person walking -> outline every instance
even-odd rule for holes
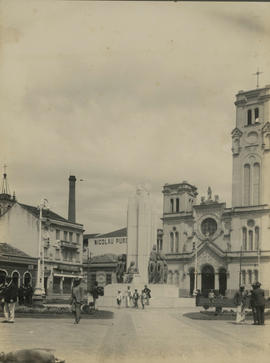
[[[257,288],[256,283],[251,284],[252,288],[250,295],[250,307],[252,311],[253,319],[253,325],[258,325],[257,314],[255,304],[255,297],[254,292],[256,289]]]
[[[8,277],[7,280],[7,285],[5,289],[4,290],[4,303],[5,301],[4,308],[4,314],[5,320],[2,322],[10,323],[14,323],[15,317],[15,307],[18,297],[18,287],[16,283],[13,278]]]
[[[215,294],[213,289],[210,289],[209,294],[208,292],[208,297],[210,305],[211,306],[213,306],[214,301],[215,297]]]
[[[140,298],[141,298],[141,301],[142,309],[144,309],[146,299],[146,295],[144,291],[145,290],[142,290]]]
[[[146,296],[146,305],[149,305],[149,300],[151,297],[151,290],[146,286],[148,285],[145,285],[143,290]]]
[[[99,282],[95,281],[94,286],[92,289],[93,303],[93,309],[96,310],[97,310],[97,300],[99,296],[98,289],[98,283]]]
[[[131,307],[132,301],[132,293],[130,287],[131,286],[127,286],[127,289],[125,294],[125,298],[126,308],[127,308]]]
[[[75,277],[74,282],[72,289],[72,297],[71,295],[72,303],[72,311],[74,315],[75,319],[74,324],[78,324],[80,322],[81,316],[81,307],[83,303],[84,295],[84,290],[82,286],[81,285],[81,280],[80,278],[76,278]]]
[[[116,296],[117,307],[120,308],[121,307],[122,299],[123,298],[122,294],[120,290],[118,290],[117,297]]]
[[[139,293],[138,292],[136,288],[133,295],[134,307],[134,308],[138,308]]]
[[[236,292],[234,296],[234,304],[236,307],[236,324],[238,324],[244,321],[245,319],[244,302],[245,304],[244,297],[244,292],[245,288],[244,286],[240,286],[239,291]]]
[[[256,311],[256,314],[258,325],[264,325],[264,318],[265,300],[265,296],[264,291],[261,287],[261,283],[257,282],[256,284],[256,288],[254,291],[254,303]]]

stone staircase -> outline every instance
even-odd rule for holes
[[[151,291],[151,296],[150,303],[151,307],[162,308],[169,308],[184,307],[195,306],[195,298],[179,298],[179,288],[175,286],[169,285],[154,285],[149,284],[148,286]],[[97,305],[99,307],[116,307],[116,299],[117,293],[120,289],[123,295],[126,290],[128,285],[133,293],[136,287],[140,295],[142,289],[145,288],[143,284],[138,285],[128,284],[113,284],[105,286],[104,291],[104,296],[98,298]],[[122,305],[125,306],[125,302],[123,299]],[[140,299],[139,301],[139,307],[140,305]]]

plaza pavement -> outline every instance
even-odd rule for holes
[[[114,318],[105,320],[97,319],[82,319],[79,325],[74,325],[72,319],[45,319],[17,318],[15,324],[0,324],[0,351],[8,352],[12,350],[30,348],[42,348],[53,349],[57,357],[64,358],[67,363],[83,363],[88,362],[107,363],[116,362],[120,363],[133,362],[192,362],[223,363],[256,362],[260,363],[269,362],[270,352],[270,322],[266,321],[266,326],[253,326],[251,320],[242,325],[235,325],[232,321],[192,320],[182,315],[188,312],[200,311],[195,307],[171,309],[160,309],[148,307],[144,310],[126,309],[109,309],[114,311]]]

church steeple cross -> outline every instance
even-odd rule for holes
[[[260,68],[258,68],[256,73],[253,73],[254,76],[255,74],[257,78],[257,82],[256,87],[259,88],[259,78],[260,74],[264,73],[262,72],[260,72],[259,69]]]

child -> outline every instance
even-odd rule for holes
[[[120,290],[118,290],[117,299],[116,297],[118,309],[119,308],[121,307],[122,298],[122,294]]]

